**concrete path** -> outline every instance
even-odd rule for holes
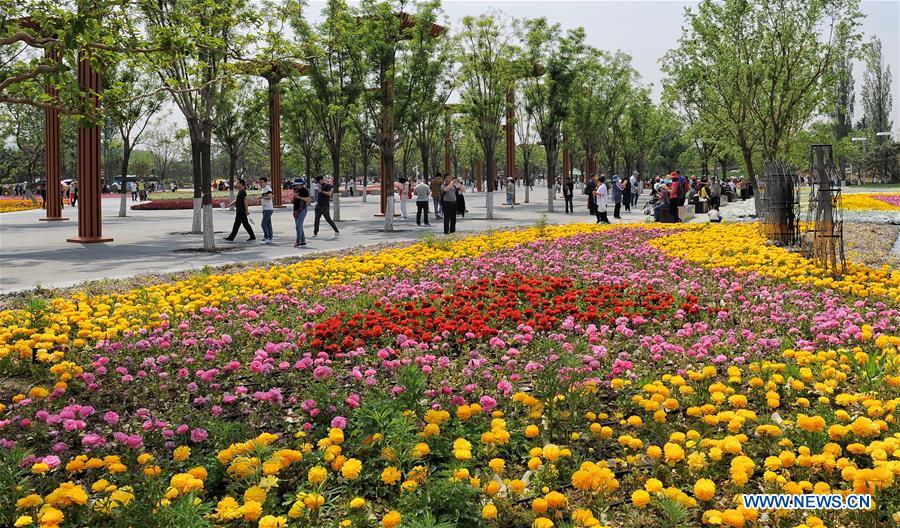
[[[383,233],[383,217],[374,216],[379,207],[378,196],[369,196],[366,204],[358,197],[352,198],[341,197],[341,239],[329,240],[333,232],[324,222],[318,239],[311,239],[313,215],[309,213],[305,222],[308,245],[306,249],[294,249],[294,224],[290,207],[277,210],[273,216],[274,245],[245,242],[247,235],[242,229],[235,244],[222,240],[230,231],[235,213],[217,209],[214,214],[217,248],[232,250],[214,254],[191,251],[202,247],[202,236],[188,233],[191,226],[191,211],[128,211],[129,217],[118,218],[119,198],[103,199],[103,235],[115,239],[110,243],[86,245],[67,243],[66,238],[77,234],[77,211],[67,206],[63,214],[71,219],[65,222],[40,222],[45,213],[40,209],[0,215],[0,294],[40,287],[65,287],[92,280],[131,277],[143,274],[159,274],[241,262],[260,261],[390,241],[415,240],[428,231],[442,237],[442,223],[431,215],[431,228],[415,226],[415,202],[407,202],[410,221],[395,220],[395,232]],[[457,231],[466,232],[533,224],[547,211],[546,189],[537,187],[531,194],[532,203],[518,205],[512,209],[503,205],[505,192],[494,193],[494,220],[485,220],[486,205],[484,193],[467,193],[466,202],[470,213],[457,222]],[[576,214],[547,213],[548,223],[594,222],[586,208],[586,196],[575,194]],[[648,196],[644,193],[638,207],[630,213],[623,212],[623,222],[643,222],[641,209]],[[259,207],[250,207],[256,234],[261,240],[261,213]],[[558,212],[565,206],[560,196],[554,203]],[[518,188],[518,201],[524,200],[524,188]],[[608,214],[612,221],[612,205]]]

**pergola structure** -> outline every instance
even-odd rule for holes
[[[273,191],[273,206],[277,208],[283,208],[281,188],[282,184],[282,161],[280,111],[280,88],[282,80],[294,75],[305,75],[306,66],[298,63],[290,62],[265,62],[253,61],[248,68],[248,73],[264,78],[268,83],[267,97],[268,101],[269,135],[269,144],[270,154],[269,158],[271,183]]]
[[[386,101],[390,100],[391,107],[383,110],[380,126],[381,135],[393,134],[393,129],[387,130],[385,128],[393,126],[393,107],[394,89],[393,80],[382,77],[379,81],[383,92],[387,92]],[[393,194],[394,188],[389,189],[384,153],[380,152],[380,214],[375,216],[385,216],[387,207],[387,196],[389,191]],[[416,26],[415,17],[409,13],[401,12],[396,15],[400,18],[400,33],[395,37],[399,40],[409,40],[411,37],[402,31]],[[444,34],[447,29],[443,26],[431,23],[430,36],[436,38]],[[393,181],[389,186],[393,187]]]
[[[79,190],[78,223],[78,235],[66,240],[75,243],[93,243],[110,242],[112,238],[104,238],[102,234],[101,195],[101,156],[100,127],[93,121],[82,120],[78,127],[77,150],[77,171]],[[61,139],[60,112],[59,108],[47,107],[45,111],[44,133],[45,141],[45,160],[46,212],[44,221],[57,221],[68,220],[62,216],[61,181]],[[99,97],[101,86],[98,73],[94,70],[89,57],[80,51],[78,55],[77,77],[80,90],[89,98],[92,113],[96,114],[99,109]],[[38,22],[30,18],[19,19],[22,26],[37,32],[44,37],[56,38],[59,36],[46,33]],[[62,61],[61,49],[49,45],[45,50],[46,57],[56,61]],[[52,83],[46,83],[45,92],[52,101],[58,101],[58,91]]]

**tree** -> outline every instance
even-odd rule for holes
[[[417,93],[417,83],[421,81],[419,76],[403,79],[398,74],[403,71],[416,71],[430,46],[429,40],[440,37],[445,30],[436,24],[438,1],[409,2],[405,0],[364,0],[361,7],[360,32],[363,37],[363,60],[360,64],[362,74],[371,88],[363,99],[366,110],[377,127],[376,142],[380,150],[384,169],[383,178],[387,190],[384,231],[393,231],[395,158],[398,142],[398,131],[410,130],[414,118],[412,94]],[[416,7],[415,16],[405,10],[409,7]]]
[[[369,113],[365,111],[364,105],[358,105],[354,111],[352,124],[355,132],[356,146],[362,166],[363,179],[362,180],[362,202],[367,202],[370,163],[377,147],[377,130],[373,122]]]
[[[263,95],[248,82],[240,82],[238,86],[229,90],[219,103],[217,110],[218,119],[213,130],[215,140],[218,147],[228,156],[228,166],[229,192],[230,201],[234,201],[234,193],[235,181],[242,171],[238,169],[243,163],[249,145],[263,134],[265,126],[262,118],[265,114],[265,100]]]
[[[154,65],[160,79],[186,120],[191,146],[194,189],[194,216],[192,232],[201,232],[201,208],[202,219],[203,246],[205,251],[215,252],[212,206],[212,178],[211,155],[213,130],[217,117],[217,109],[225,96],[228,83],[237,72],[229,68],[229,61],[239,54],[245,43],[237,34],[241,21],[253,19],[243,0],[138,0],[151,41],[167,45],[166,52],[156,55]]]
[[[572,94],[570,119],[575,138],[580,144],[586,158],[586,171],[589,175],[595,173],[597,168],[596,157],[601,150],[604,141],[610,133],[612,125],[617,121],[624,111],[636,73],[632,67],[630,56],[621,52],[610,55],[601,51],[589,49],[578,73],[577,85]]]
[[[544,74],[525,76],[523,93],[526,107],[534,117],[536,130],[543,144],[547,164],[548,212],[554,212],[554,205],[557,153],[559,149],[563,122],[569,115],[570,101],[575,90],[581,61],[585,51],[583,27],[569,31],[566,36],[561,35],[559,24],[549,25],[546,19],[542,17],[525,21],[520,35],[522,43],[524,64],[543,66]]]
[[[525,105],[516,105],[515,133],[517,142],[517,146],[522,161],[521,166],[523,171],[525,190],[524,203],[530,203],[530,189],[533,183],[532,172],[532,161],[534,156],[534,152],[537,147],[536,134],[534,130],[534,118]]]
[[[159,111],[164,101],[165,94],[161,91],[153,91],[158,84],[133,61],[128,60],[109,70],[104,80],[104,100],[107,119],[116,129],[122,146],[122,154],[120,170],[121,177],[119,217],[124,217],[128,214],[126,204],[128,173],[133,148],[141,143],[141,139],[154,115]],[[143,94],[150,93],[152,95],[135,97],[134,94]]]
[[[836,140],[840,140],[847,136],[852,130],[853,111],[855,102],[854,82],[852,69],[853,65],[852,61],[854,53],[846,39],[842,39],[837,44],[835,59],[829,72],[830,77],[829,82],[832,87],[832,107],[831,111],[833,135]]]
[[[305,99],[320,129],[331,158],[333,183],[336,190],[340,190],[341,157],[344,138],[352,126],[353,108],[362,92],[362,78],[359,65],[362,54],[357,22],[344,0],[329,0],[323,12],[325,20],[314,30],[301,18],[295,18],[294,23],[304,44],[303,48],[307,57],[306,70],[313,96]],[[340,221],[340,210],[339,191],[333,194],[333,215],[335,221]]]
[[[15,175],[14,181],[23,181],[27,183],[27,188],[31,189],[35,181],[40,178],[43,173],[43,165],[45,148],[43,124],[43,111],[34,105],[5,104],[0,107],[0,137],[11,138],[16,150],[9,160],[8,170]]]
[[[292,156],[302,158],[302,169],[308,186],[313,177],[317,175],[321,157],[324,150],[324,145],[321,128],[315,122],[315,117],[306,101],[314,96],[307,79],[292,79],[290,88],[286,92],[286,96],[282,106],[286,137]]]
[[[667,75],[667,85],[683,93],[688,104],[695,106],[703,119],[715,124],[740,150],[750,184],[756,186],[755,155],[770,161],[786,155],[793,137],[829,97],[828,71],[832,68],[842,42],[853,42],[857,39],[856,28],[859,15],[857,0],[760,0],[752,3],[744,0],[703,1],[695,9],[686,9],[686,28],[677,48],[667,53],[663,60],[663,68]]]
[[[462,83],[464,90],[461,95],[463,109],[472,118],[474,136],[481,147],[487,179],[486,206],[488,219],[493,218],[494,165],[497,145],[502,135],[501,121],[505,115],[507,92],[516,76],[515,61],[515,48],[512,42],[513,36],[498,19],[495,14],[463,18],[461,35],[462,47],[460,54]]]
[[[866,45],[865,56],[865,69],[862,93],[865,124],[874,133],[891,131],[893,124],[890,118],[892,106],[892,94],[891,90],[892,78],[890,66],[884,63],[881,42],[877,37],[873,37],[871,41]],[[878,137],[878,142],[880,145],[882,137]]]
[[[149,150],[153,160],[153,171],[157,176],[161,183],[171,175],[175,165],[184,149],[184,141],[186,134],[186,130],[182,129],[174,129],[169,126],[162,126],[151,132],[148,139],[145,143]]]

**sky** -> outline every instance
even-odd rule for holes
[[[684,9],[697,3],[674,0],[493,0],[443,0],[442,7],[453,28],[463,16],[480,14],[492,10],[500,12],[508,17],[523,18],[546,17],[551,23],[559,23],[564,30],[581,26],[585,28],[587,43],[599,49],[610,51],[621,50],[632,56],[632,64],[639,73],[644,84],[652,85],[653,98],[658,101],[663,75],[660,69],[659,59],[670,49],[676,46],[684,20]],[[866,41],[872,34],[880,38],[886,64],[890,65],[892,75],[893,106],[892,113],[894,138],[900,137],[900,46],[900,0],[866,0],[861,3],[861,10],[865,16],[860,27]],[[863,64],[856,64],[854,70],[856,82],[856,106],[854,122],[862,116],[862,92]],[[313,0],[309,2],[308,12],[311,16],[320,12],[326,2]]]

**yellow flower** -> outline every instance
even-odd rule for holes
[[[355,497],[357,498],[352,499],[349,504],[350,509],[357,509],[361,508],[365,506],[366,502],[363,498],[359,497]]]
[[[40,495],[35,494],[31,494],[17,500],[16,505],[16,509],[22,509],[33,508],[40,505],[43,501]]]
[[[402,478],[402,474],[396,467],[392,466],[388,466],[382,471],[381,475],[381,479],[383,483],[390,486],[394,485]]]
[[[343,464],[341,468],[341,472],[343,477],[351,480],[355,480],[359,476],[361,468],[361,461],[354,458],[350,458]]]
[[[496,519],[497,515],[497,509],[495,505],[491,502],[489,502],[483,507],[482,512],[482,518],[489,520]]]
[[[287,522],[286,518],[282,516],[277,517],[272,515],[266,515],[259,520],[258,528],[283,528],[286,526]]]
[[[14,524],[14,528],[19,528],[31,525],[33,522],[33,518],[28,515],[22,515],[17,518]]]
[[[711,500],[715,493],[716,489],[715,483],[711,479],[699,479],[694,485],[693,492],[694,490],[694,495],[698,500],[705,501]]]
[[[381,524],[383,528],[395,528],[401,524],[402,518],[401,514],[394,510],[390,510],[382,519]]]
[[[664,445],[664,454],[666,462],[670,465],[673,465],[680,461],[684,459],[685,455],[684,449],[680,445],[673,443],[669,442]]]
[[[314,466],[308,470],[307,478],[310,483],[317,484],[321,483],[325,481],[327,477],[327,471],[324,467],[320,466]]]
[[[539,517],[534,520],[532,524],[532,528],[553,528],[554,524],[552,520],[544,517]]]
[[[174,450],[173,455],[173,460],[180,463],[187,459],[191,453],[191,449],[187,446],[179,446]]]
[[[650,501],[650,495],[644,490],[640,489],[633,492],[631,498],[633,504],[638,507],[641,508],[647,505]]]
[[[527,426],[524,431],[525,437],[531,439],[537,437],[540,431],[538,427],[532,424]]]
[[[497,474],[502,474],[504,470],[505,466],[505,460],[498,458],[492,458],[488,463],[488,465],[493,472]]]
[[[646,491],[650,493],[654,493],[658,492],[662,490],[663,486],[662,482],[655,478],[651,478],[646,481],[644,487]]]
[[[241,506],[240,511],[242,516],[245,521],[250,522],[257,520],[260,516],[262,512],[262,504],[258,502],[252,501],[247,501]]]
[[[245,501],[253,501],[261,503],[266,502],[267,494],[265,490],[258,486],[252,486],[245,491],[243,496]]]

